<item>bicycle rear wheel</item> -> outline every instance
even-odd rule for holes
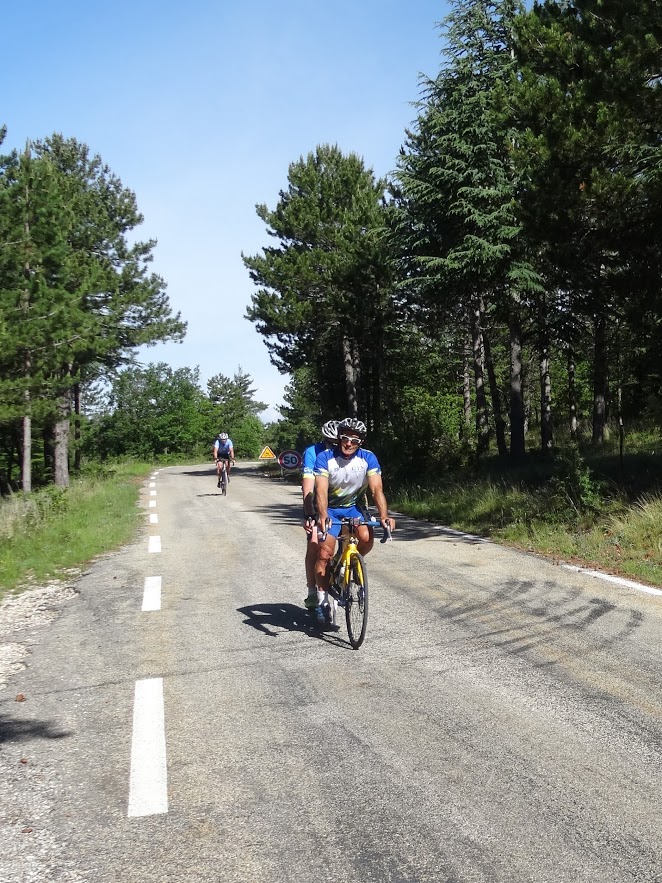
[[[345,609],[347,630],[350,642],[354,649],[359,649],[364,639],[367,627],[368,613],[368,596],[367,573],[364,558],[357,552],[351,559],[348,585],[345,590]]]

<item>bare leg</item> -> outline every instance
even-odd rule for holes
[[[329,586],[330,576],[328,564],[333,556],[335,550],[336,540],[332,535],[328,534],[323,543],[320,544],[315,570],[316,582],[318,587],[318,591],[326,592]]]

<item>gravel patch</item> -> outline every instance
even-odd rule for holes
[[[7,685],[9,679],[12,675],[25,668],[24,660],[29,651],[28,642],[22,643],[16,640],[16,633],[44,626],[57,617],[61,605],[75,596],[76,592],[72,582],[49,581],[46,586],[27,590],[20,594],[7,596],[0,606],[0,694]]]
[[[0,782],[0,883],[83,883],[83,879],[76,870],[66,870],[67,849],[52,833],[53,813],[57,811],[58,771],[50,764],[38,761],[34,756],[24,757],[20,741],[12,740],[9,729],[3,733],[3,718],[11,722],[15,716],[3,714],[2,705],[15,699],[7,688],[11,678],[26,667],[25,661],[31,649],[39,640],[38,632],[57,617],[63,604],[77,595],[72,581],[79,571],[68,571],[67,576],[71,581],[51,581],[46,586],[29,589],[20,594],[7,597],[0,606]]]

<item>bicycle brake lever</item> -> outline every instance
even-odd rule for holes
[[[389,541],[392,541],[392,532],[390,528],[384,528],[383,531],[383,536],[379,543],[383,544]]]

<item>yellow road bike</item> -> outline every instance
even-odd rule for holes
[[[356,518],[342,518],[340,534],[336,551],[329,564],[331,571],[330,587],[326,594],[323,606],[331,626],[337,628],[336,621],[338,608],[344,608],[347,630],[350,643],[354,649],[358,649],[363,642],[366,633],[368,617],[368,584],[365,558],[358,552],[358,528],[362,523],[372,527],[371,522]],[[390,531],[385,530],[382,543],[390,539]]]

